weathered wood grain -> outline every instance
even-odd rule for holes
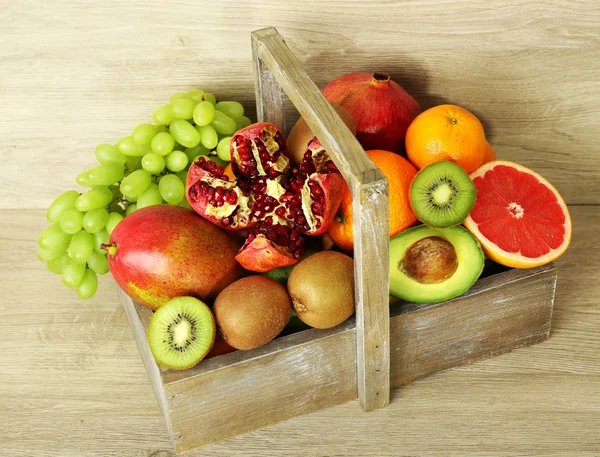
[[[596,236],[599,207],[571,207],[574,231],[572,246],[558,262],[559,277],[550,339],[537,345],[429,377],[393,390],[390,406],[367,414],[353,401],[281,422],[275,425],[188,453],[189,457],[271,456],[292,457],[323,456],[450,457],[504,457],[508,455],[562,457],[596,457],[600,448],[600,333],[600,282],[593,280],[600,275],[600,239]],[[4,211],[0,215],[4,228],[0,250],[0,409],[0,454],[15,457],[165,457],[174,456],[165,424],[114,285],[108,276],[102,277],[97,296],[83,303],[35,258],[37,234],[45,227],[44,210]]]
[[[356,398],[358,394],[356,379],[359,353],[355,351],[358,329],[353,319],[333,329],[325,330],[314,329],[280,338],[256,350],[235,352],[204,361],[192,369],[182,371],[165,369],[161,371],[152,359],[146,341],[145,327],[149,316],[148,310],[121,292],[120,297],[133,329],[162,411],[173,435],[176,452],[184,452],[245,433],[286,419],[343,403]],[[451,368],[472,363],[521,347],[541,342],[549,337],[557,273],[553,264],[530,270],[513,270],[480,280],[467,294],[447,302],[435,304],[401,303],[394,305],[390,325],[391,385],[396,386]]]
[[[389,207],[387,180],[368,157],[359,143],[309,77],[275,28],[266,28],[252,33],[254,56],[259,61],[258,70],[264,65],[270,70],[269,81],[272,76],[281,86],[326,150],[350,186],[353,198],[353,213],[359,216],[353,219],[355,298],[357,337],[357,383],[360,403],[366,411],[386,406],[389,402],[390,379],[389,374]],[[268,94],[258,105],[265,104],[280,92],[271,84],[275,95]],[[258,81],[259,87],[263,87],[263,81]],[[264,73],[258,73],[259,80]]]
[[[189,0],[178,0],[168,3],[135,0],[124,2],[50,1],[19,0],[7,3],[0,11],[1,34],[0,39],[0,139],[0,208],[44,208],[66,187],[75,185],[74,176],[94,164],[93,150],[100,142],[114,142],[128,134],[137,123],[150,121],[150,113],[176,91],[199,86],[222,96],[242,101],[254,118],[254,87],[249,32],[272,24],[286,37],[287,43],[319,87],[349,71],[387,71],[426,108],[446,101],[467,107],[481,117],[488,137],[502,159],[515,160],[535,169],[556,185],[569,203],[600,203],[599,130],[597,126],[597,109],[600,90],[600,11],[596,0],[544,1],[505,0],[500,6],[484,0],[379,1],[375,2],[268,0],[203,3],[202,7]],[[287,103],[289,126],[298,113]]]

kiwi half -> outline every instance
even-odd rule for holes
[[[162,305],[152,316],[148,325],[147,336],[151,351],[156,361],[170,368],[181,369],[189,368],[200,362],[209,352],[214,344],[216,329],[214,318],[208,306],[201,301],[193,297],[177,297]]]
[[[464,221],[474,205],[476,196],[476,189],[468,174],[458,165],[449,161],[440,161],[427,166],[418,173],[411,184],[409,193],[412,209],[419,220],[429,226],[437,228],[444,228],[458,225]]]

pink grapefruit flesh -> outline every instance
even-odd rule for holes
[[[531,268],[546,264],[558,258],[568,247],[571,237],[571,220],[566,204],[556,189],[540,175],[529,169],[516,163],[505,161],[493,161],[482,166],[469,175],[478,191],[475,204],[465,223],[466,228],[471,231],[481,244],[487,256],[498,263],[515,268]]]

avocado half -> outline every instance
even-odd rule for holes
[[[421,225],[402,232],[390,241],[390,295],[408,301],[420,303],[433,303],[451,299],[467,291],[476,281],[482,273],[485,259],[481,246],[471,233],[461,226],[445,228],[432,228],[425,225]]]

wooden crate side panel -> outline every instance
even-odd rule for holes
[[[357,398],[356,377],[356,345],[354,328],[285,350],[220,369],[178,382],[165,384],[174,435],[175,449],[180,453],[257,429],[297,416],[352,400]]]
[[[473,294],[431,307],[425,307],[420,310],[416,306],[410,311],[391,318],[391,382],[394,387],[454,367],[468,364],[547,339],[550,332],[554,295],[557,275],[554,267],[544,268],[499,288],[495,283],[509,277],[514,272],[507,272],[497,278],[490,278],[486,288]]]

